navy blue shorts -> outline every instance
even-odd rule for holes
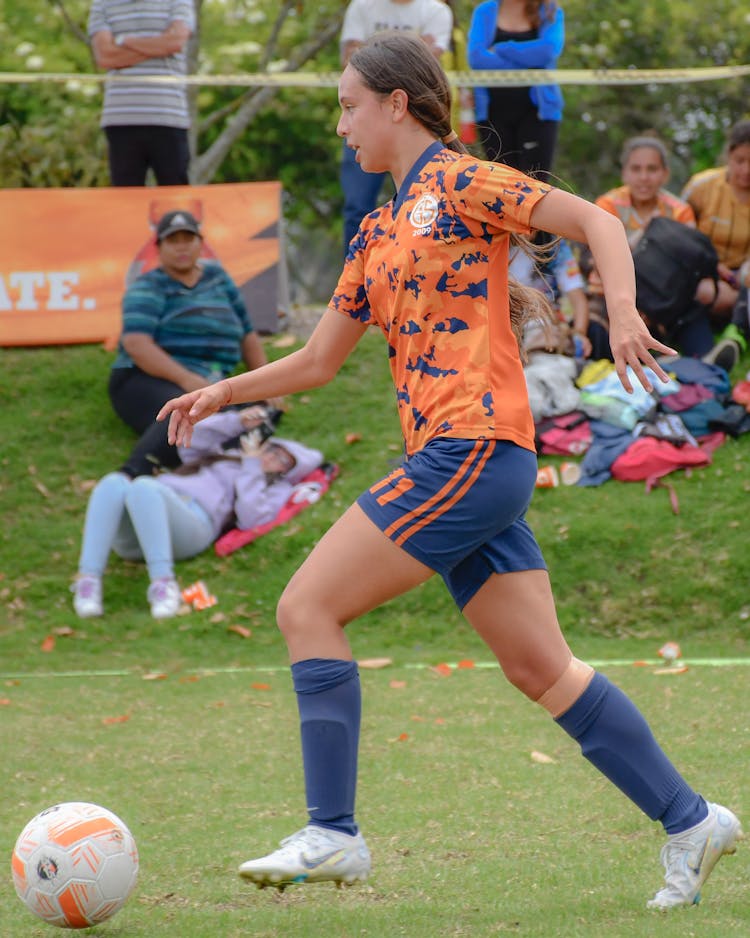
[[[541,551],[525,519],[525,514],[535,487],[537,472],[536,454],[505,440],[466,440],[441,437],[432,440],[421,450],[359,497],[358,504],[371,520],[396,544],[442,576],[458,607],[462,609],[492,574],[546,568]]]

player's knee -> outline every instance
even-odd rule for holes
[[[592,667],[572,656],[565,669],[554,682],[547,687],[542,694],[534,698],[538,704],[546,709],[552,717],[556,718],[566,712],[579,698],[587,688],[595,673]]]
[[[305,599],[301,590],[291,583],[286,587],[278,601],[276,609],[276,619],[278,627],[288,644],[297,636],[310,630],[311,622],[315,620],[314,604]]]
[[[517,689],[532,700],[539,698],[550,684],[549,678],[540,670],[538,662],[526,659],[518,659],[511,662],[502,662],[502,670],[507,680]]]

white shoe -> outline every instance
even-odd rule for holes
[[[278,850],[257,860],[248,860],[239,866],[239,875],[254,882],[261,888],[271,885],[283,890],[289,883],[310,883],[326,881],[349,885],[357,881],[364,881],[370,873],[371,863],[369,851],[361,834],[351,835],[310,824],[283,840]]]
[[[665,868],[665,886],[646,904],[650,908],[664,910],[674,907],[699,903],[701,888],[722,855],[736,853],[736,842],[744,837],[739,819],[732,812],[720,805],[708,803],[709,812],[706,819],[686,831],[670,836],[661,853],[661,860]]]
[[[73,602],[75,611],[79,617],[84,618],[97,617],[103,615],[102,593],[102,583],[99,577],[91,575],[80,575],[71,587],[74,594]]]
[[[152,616],[156,619],[163,619],[170,618],[176,615],[182,605],[182,596],[180,588],[176,580],[168,578],[162,578],[153,581],[148,588],[147,594]]]

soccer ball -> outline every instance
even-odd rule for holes
[[[98,805],[84,802],[70,802],[56,805],[44,810],[30,821],[19,835],[12,854],[12,874],[17,894],[33,913],[48,923],[65,928],[86,928],[108,919],[122,907],[135,886],[139,862],[135,841],[127,826],[113,813]]]

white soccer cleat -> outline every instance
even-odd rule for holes
[[[739,820],[732,812],[720,805],[709,803],[709,812],[706,819],[686,831],[670,836],[661,851],[661,861],[665,868],[665,885],[647,904],[648,908],[663,910],[684,905],[698,904],[701,897],[701,888],[716,864],[723,855],[736,853],[736,842],[743,838],[743,831]]]
[[[90,618],[103,616],[102,591],[102,583],[99,577],[91,575],[80,575],[71,588],[74,594],[73,604],[76,614],[81,618]]]
[[[151,615],[158,620],[170,618],[176,615],[182,604],[182,594],[178,584],[174,579],[164,578],[155,580],[150,585],[147,592],[147,597],[151,610]]]
[[[260,887],[273,886],[283,890],[288,884],[332,881],[339,885],[348,885],[367,879],[371,866],[370,854],[362,834],[351,835],[310,824],[282,841],[280,848],[264,857],[242,863],[238,871],[241,876],[254,882]]]

